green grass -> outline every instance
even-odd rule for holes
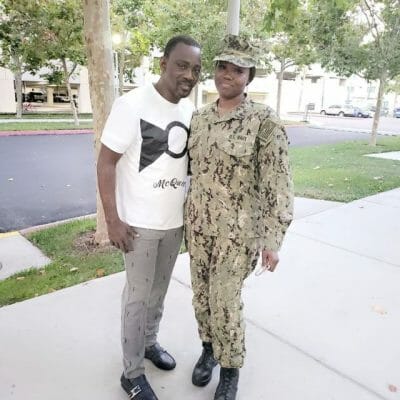
[[[341,201],[346,202],[391,189],[400,187],[400,161],[370,158],[362,156],[365,154],[390,151],[400,151],[400,136],[380,138],[377,148],[371,147],[365,142],[356,141],[332,145],[324,145],[307,148],[291,148],[290,153],[294,178],[296,195],[312,198]],[[37,296],[123,270],[123,260],[120,252],[111,248],[99,249],[95,247],[85,247],[83,238],[93,235],[95,228],[95,221],[90,218],[42,230],[29,235],[28,239],[39,248],[52,260],[51,264],[42,269],[32,269],[12,276],[0,282],[0,307]],[[186,251],[183,244],[180,252]]]
[[[46,112],[27,112],[23,113],[22,118],[23,119],[63,119],[61,118],[69,119],[73,118],[72,113],[58,112],[54,111],[50,113]],[[13,119],[17,118],[15,113],[10,114],[10,113],[6,114],[2,113],[4,114],[0,114],[0,119]],[[86,119],[90,119],[93,117],[92,114],[86,113],[81,113],[83,114],[79,114],[79,118]]]
[[[4,123],[0,123],[0,131],[13,131],[36,130],[51,130],[74,129],[87,129],[93,127],[93,122],[80,122],[80,126],[75,126],[73,122],[6,122]]]
[[[93,233],[95,228],[95,222],[92,218],[73,222],[39,231],[29,235],[28,239],[52,260],[51,264],[41,269],[32,269],[14,275],[0,282],[0,306],[6,305],[45,294],[102,276],[108,275],[123,270],[123,260],[120,252],[111,248],[99,249],[86,248],[82,243],[77,246],[76,242],[84,235]],[[75,268],[79,269],[70,271]]]
[[[332,200],[344,202],[348,202],[394,188],[400,187],[400,161],[389,160],[367,157],[363,154],[378,153],[392,151],[400,151],[400,137],[379,138],[377,147],[370,147],[367,142],[360,141],[348,142],[332,145],[323,145],[305,148],[292,148],[290,151],[296,196],[318,199]]]

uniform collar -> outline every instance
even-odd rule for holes
[[[211,121],[215,123],[227,121],[232,120],[241,120],[245,118],[249,109],[251,107],[252,101],[246,97],[244,99],[236,108],[220,117],[218,113],[218,108],[217,101],[213,102],[210,106],[209,112],[204,113]]]

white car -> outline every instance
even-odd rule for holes
[[[344,117],[342,116],[359,117],[366,118],[374,116],[373,115],[373,113],[365,108],[349,105],[342,106],[338,105],[333,105],[326,108],[327,109],[322,109],[320,112],[321,115],[334,115]]]
[[[336,105],[332,105],[328,107],[321,110],[320,113],[322,115],[331,115],[344,116],[346,113],[346,108],[347,106]]]

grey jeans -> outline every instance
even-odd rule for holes
[[[141,236],[133,240],[133,251],[124,254],[124,258],[126,274],[126,281],[122,296],[121,323],[121,336],[124,370],[125,377],[132,379],[144,373],[144,354],[145,348],[156,343],[160,320],[162,316],[164,299],[167,291],[173,269],[182,241],[183,227],[169,230],[155,230],[139,228],[132,228]]]

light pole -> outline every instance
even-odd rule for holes
[[[228,7],[228,15],[227,28],[228,34],[239,35],[240,19],[240,0],[229,0]]]
[[[119,83],[120,85],[119,78],[119,66],[118,51],[114,47],[113,51],[114,71],[114,76],[115,96],[116,99],[119,95]],[[116,33],[112,35],[112,39],[113,45],[117,48],[121,43],[122,39],[120,33]]]

